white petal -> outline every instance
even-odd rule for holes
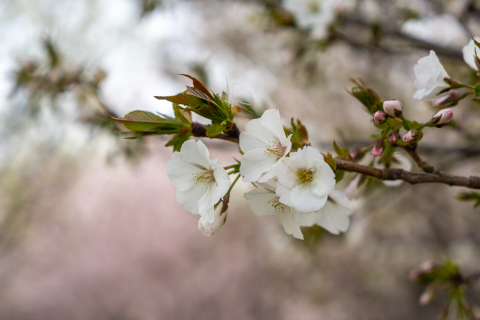
[[[199,214],[199,207],[198,202],[205,194],[206,190],[204,189],[193,186],[192,188],[185,191],[182,191],[178,189],[176,191],[177,200],[179,204],[184,205],[185,210],[194,214]]]
[[[166,172],[167,176],[173,185],[178,189],[184,191],[189,189],[196,183],[195,174],[202,170],[198,167],[182,160],[179,152],[175,152],[172,157],[167,164],[167,168]]]
[[[279,142],[275,134],[266,128],[265,128],[260,119],[253,119],[248,122],[245,127],[245,133],[241,132],[239,143],[241,150],[245,153],[258,148],[262,148],[263,149],[270,144],[270,141],[275,141]]]
[[[295,212],[289,208],[291,210],[286,210],[282,212],[277,214],[276,216],[282,225],[286,233],[292,235],[296,238],[303,240],[304,238],[300,228],[300,226],[297,220],[297,214],[293,213]]]
[[[322,197],[318,197],[313,194],[310,186],[304,186],[300,187],[296,186],[292,191],[290,195],[291,200],[294,208],[302,212],[311,212],[320,210],[325,204],[327,200],[327,196]]]
[[[276,137],[276,142],[281,142],[285,141],[286,136],[283,127],[281,123],[280,115],[278,110],[271,109],[265,111],[260,119],[260,121],[264,127],[274,134],[273,135]]]
[[[277,185],[276,193],[278,197],[279,195],[279,202],[280,202],[290,207],[293,207],[293,204],[291,200],[291,194],[293,189],[288,189],[284,187],[279,183]]]
[[[221,198],[225,195],[229,188],[231,183],[228,174],[224,168],[216,165],[212,165],[212,168],[215,180],[218,187],[220,188],[221,192]]]
[[[205,213],[212,207],[219,202],[219,201],[221,197],[221,190],[216,184],[212,183],[206,187],[206,191],[203,197],[198,201],[199,211],[200,215],[204,216],[204,212]],[[208,222],[213,223],[214,218],[212,217],[204,217],[206,218]]]
[[[474,71],[478,71],[478,65],[476,64],[475,53],[475,49],[476,47],[474,41],[471,39],[467,45],[463,47],[462,51],[464,60]],[[480,57],[480,49],[477,48],[477,53]],[[475,40],[480,41],[480,37],[475,37]]]
[[[311,164],[309,167],[308,162],[304,156],[304,154],[301,149],[296,152],[291,153],[289,157],[285,159],[287,163],[292,169],[295,173],[299,170],[307,169],[311,169]]]
[[[248,182],[253,182],[257,181],[264,172],[271,170],[272,166],[277,163],[276,157],[267,155],[264,150],[260,149],[256,149],[248,152],[243,155],[241,159],[241,163],[240,172],[243,177],[243,181]]]
[[[336,182],[334,173],[330,166],[322,160],[322,163],[318,160],[314,160],[315,171],[312,176],[313,180],[311,186],[312,184],[312,191],[316,196],[321,197],[325,196],[329,194],[334,190]]]
[[[290,165],[291,162],[293,158],[290,156],[279,161],[276,166],[276,170],[278,182],[284,186],[285,187],[290,189],[292,188],[298,183],[297,179],[297,173]]]
[[[273,193],[265,189],[260,188],[256,188],[244,194],[244,196],[249,202],[251,209],[254,213],[254,214],[259,216],[274,215],[276,214],[276,209],[272,204],[278,197]]]
[[[302,149],[297,150],[297,155],[303,157],[304,159],[304,169],[310,169],[313,165],[313,160],[317,160],[323,162],[324,162],[324,158],[323,157],[317,150],[310,146],[307,146]]]
[[[183,144],[181,148],[180,153],[182,160],[190,163],[210,170],[211,162],[209,158],[209,153],[207,148],[201,140],[196,141],[192,139],[187,141]]]
[[[273,165],[270,171],[268,171],[264,174],[258,179],[258,182],[263,183],[268,182],[266,181],[272,180],[275,176],[276,178],[276,165]]]

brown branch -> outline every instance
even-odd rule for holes
[[[402,180],[411,184],[426,183],[441,183],[453,186],[461,186],[474,189],[480,189],[480,177],[472,176],[468,177],[456,176],[444,173],[437,174],[429,173],[414,173],[398,169],[380,169],[368,166],[361,165],[353,162],[336,159],[337,169],[350,172],[354,172],[377,178],[381,180]],[[239,132],[238,129],[228,133],[230,134],[222,133],[214,137],[207,137],[213,139],[221,139],[239,144]],[[199,123],[192,123],[192,132],[193,136],[202,138],[207,136],[205,126]],[[433,168],[434,172],[439,171],[427,164],[425,165]],[[423,162],[419,157],[417,158]]]
[[[206,129],[204,125],[197,122],[194,122],[191,124],[192,128],[192,135],[196,137],[204,138],[217,139],[233,142],[238,144],[239,142],[239,135],[240,133],[238,129],[235,124],[234,129],[233,129],[227,133],[221,133],[213,137],[208,137],[206,133]]]
[[[461,186],[476,189],[480,189],[480,177],[473,176],[467,177],[450,175],[450,174],[443,173],[439,175],[428,173],[414,173],[400,169],[380,169],[362,165],[352,162],[336,159],[337,169],[351,172],[355,172],[380,179],[381,180],[402,180],[411,184],[426,183],[441,183],[453,186]]]
[[[417,144],[412,145],[414,146],[407,146],[403,148],[411,157],[415,162],[424,172],[431,173],[438,175],[444,175],[440,171],[426,162],[422,160],[416,150],[417,146]]]

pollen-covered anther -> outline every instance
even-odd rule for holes
[[[197,185],[207,185],[213,182],[215,182],[214,173],[213,175],[213,170],[202,170],[193,175]]]
[[[283,157],[285,153],[286,150],[286,146],[282,146],[280,143],[273,141],[269,141],[269,145],[265,150],[265,154],[279,157]]]
[[[268,203],[278,212],[284,212],[285,208],[285,205],[279,202],[277,197],[277,199],[269,200]]]
[[[297,180],[300,185],[308,185],[309,182],[312,182],[313,178],[313,174],[311,170],[307,170],[306,169],[302,170],[298,170],[297,173]]]

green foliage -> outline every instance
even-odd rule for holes
[[[166,116],[162,116],[151,113],[146,111],[137,110],[129,113],[124,116],[124,118],[115,118],[110,116],[110,119],[122,124],[128,129],[135,132],[143,132],[148,131],[152,133],[163,134],[173,134],[177,133],[184,125],[180,120]]]
[[[348,148],[344,147],[339,147],[335,141],[333,141],[333,146],[338,158],[347,160],[351,160],[350,151]]]
[[[335,173],[335,177],[336,183],[338,183],[344,178],[345,172],[346,171],[340,170],[336,170]]]
[[[166,147],[171,146],[173,147],[173,151],[180,151],[181,148],[184,142],[186,142],[191,136],[191,129],[189,126],[185,126],[167,142]]]
[[[480,84],[476,84],[474,88],[474,93],[476,97],[480,96]]]
[[[291,129],[283,128],[288,137],[288,135],[292,135],[291,139],[292,143],[292,150],[294,151],[299,149],[305,146],[310,144],[308,140],[308,133],[306,127],[302,124],[300,120],[297,119],[296,123],[292,117],[291,122]]]
[[[208,137],[213,137],[219,134],[225,130],[227,126],[228,125],[213,124],[212,125],[208,125],[204,127],[206,128],[206,133]]]
[[[219,95],[212,92],[199,80],[189,75],[181,74],[184,76],[190,78],[193,82],[193,87],[187,86],[187,90],[174,96],[155,96],[156,99],[169,101],[181,105],[185,106],[187,111],[191,111],[211,120],[215,124],[220,124],[228,120],[233,120],[236,114],[231,105],[226,94],[224,92],[221,97]]]
[[[374,114],[376,111],[383,110],[383,102],[378,94],[374,90],[367,86],[365,82],[361,78],[355,79],[352,78],[351,81],[357,85],[351,89],[351,91],[346,90],[349,93],[362,103],[370,114]]]
[[[476,208],[477,207],[480,205],[480,194],[476,192],[465,192],[457,195],[457,199],[461,201],[475,201],[474,207]]]

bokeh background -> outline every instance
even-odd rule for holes
[[[139,140],[125,140],[106,115],[121,115],[137,109],[173,114],[170,103],[153,99],[154,95],[172,95],[184,90],[189,81],[177,74],[188,73],[204,81],[214,92],[226,91],[233,101],[243,101],[259,111],[269,107],[279,109],[287,125],[291,117],[299,118],[307,126],[312,144],[323,151],[331,151],[332,140],[351,147],[371,145],[370,135],[376,132],[369,115],[345,89],[353,87],[350,78],[361,77],[384,98],[401,100],[406,116],[425,122],[435,111],[428,102],[413,100],[413,65],[433,47],[451,76],[469,82],[476,76],[462,60],[461,48],[468,43],[470,34],[480,35],[480,5],[474,1],[425,1],[366,0],[338,1],[328,30],[318,38],[292,22],[290,17],[280,10],[281,1],[170,0],[2,0],[0,4],[0,319],[99,319],[104,320],[163,319],[434,319],[447,299],[441,295],[428,306],[419,306],[418,299],[424,288],[408,280],[408,272],[425,260],[454,259],[467,274],[480,270],[480,209],[472,209],[472,203],[457,202],[454,197],[460,190],[441,185],[405,185],[390,189],[375,181],[361,198],[350,203],[355,209],[348,232],[337,237],[317,227],[304,230],[305,242],[286,235],[275,217],[255,217],[242,195],[252,187],[239,182],[233,191],[227,222],[216,235],[206,239],[197,227],[198,218],[185,211],[175,200],[175,191],[164,173],[173,150],[164,147],[169,137],[154,136]],[[421,155],[443,170],[464,175],[478,174],[480,108],[467,100],[454,109],[456,128],[430,131],[422,142]],[[221,141],[206,141],[212,158],[227,166],[239,157],[237,146]],[[470,300],[480,302],[480,286],[469,290]],[[342,191],[353,176],[349,175],[336,187]],[[240,128],[249,118],[239,115]]]

